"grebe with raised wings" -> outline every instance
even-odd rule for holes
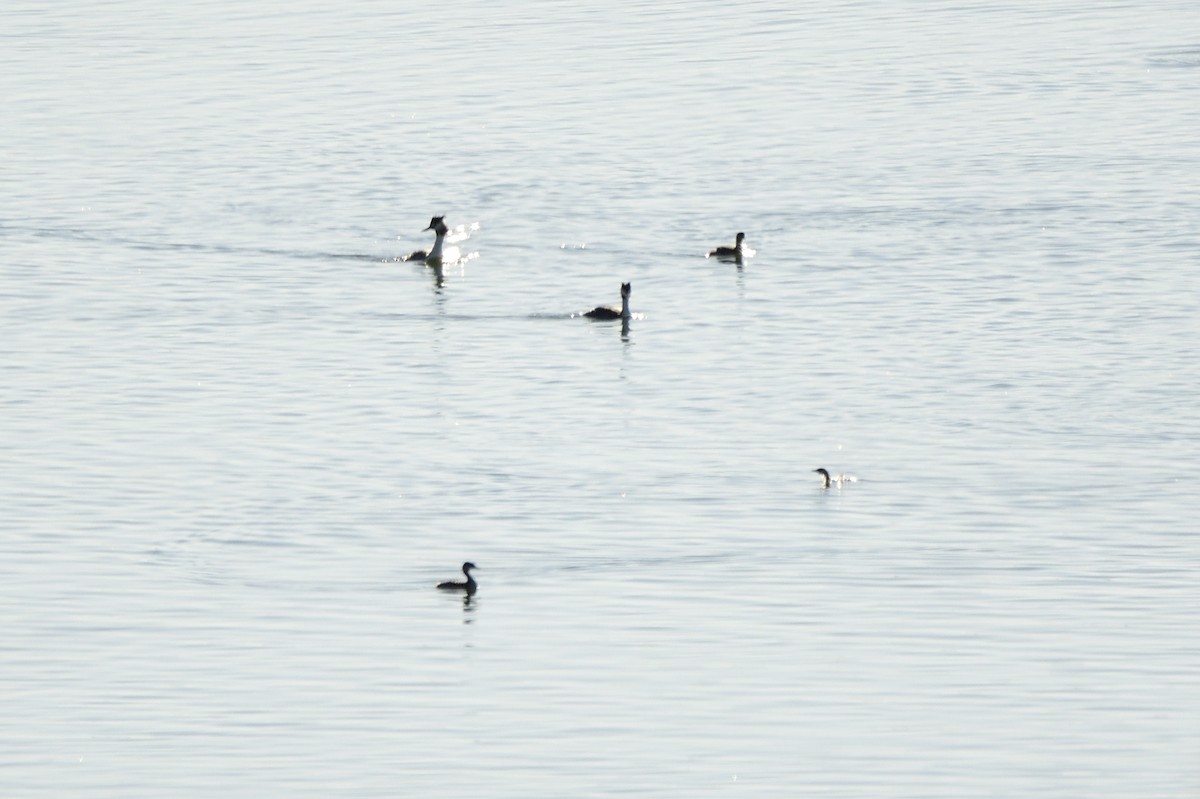
[[[418,250],[405,257],[404,261],[422,261],[427,263],[441,261],[443,254],[444,240],[450,229],[444,224],[444,215],[432,217],[430,224],[423,230],[427,231],[433,230],[435,234],[435,241],[432,249],[428,251]]]
[[[840,488],[843,484],[857,481],[856,477],[846,474],[831,475],[825,468],[817,468],[812,471],[822,476],[823,482],[823,488],[829,488],[835,485]]]
[[[620,292],[622,300],[622,308],[618,311],[615,307],[607,306],[599,306],[591,310],[584,313],[583,316],[594,319],[607,320],[622,319],[627,321],[632,317],[629,306],[629,301],[631,293],[631,283],[622,283]]]
[[[477,587],[477,583],[470,573],[471,570],[478,568],[475,564],[468,562],[464,562],[462,566],[462,570],[466,578],[466,581],[446,581],[438,584],[437,588],[441,590],[452,591],[464,591],[469,595],[475,594]]]

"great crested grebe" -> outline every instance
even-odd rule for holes
[[[442,261],[444,241],[449,229],[444,222],[444,216],[434,216],[425,231],[431,230],[435,231],[435,240],[433,248],[429,251],[421,250],[415,251],[406,257],[404,261],[422,261],[428,263]]]
[[[468,594],[474,594],[478,588],[477,583],[470,573],[471,570],[478,568],[472,562],[464,562],[462,566],[462,571],[466,577],[466,581],[445,581],[438,584],[437,588],[441,590],[454,591],[464,591]]]
[[[583,316],[594,319],[607,320],[621,319],[627,321],[631,318],[631,314],[629,306],[629,301],[631,293],[631,283],[622,283],[620,292],[622,300],[622,305],[619,311],[614,307],[608,306],[599,306],[591,310],[584,313]]]
[[[733,247],[725,246],[719,246],[709,252],[707,257],[714,257],[728,259],[735,259],[740,260],[744,255],[743,243],[745,236],[745,232],[738,232],[736,236],[736,242]]]
[[[823,482],[823,488],[829,488],[834,485],[840,488],[843,484],[857,481],[857,478],[851,475],[844,474],[832,475],[824,468],[817,468],[812,471],[822,476]]]

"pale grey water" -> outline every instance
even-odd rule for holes
[[[1197,288],[1200,146],[1200,36],[1195,3],[685,3],[622,7],[597,4],[17,4],[0,9],[3,168],[0,172],[0,542],[0,795],[7,797],[321,796],[1196,797],[1200,792]],[[421,231],[433,213],[479,227],[439,288],[428,268],[392,260],[430,241]],[[431,589],[468,558],[480,564],[481,591],[470,604]],[[634,285],[631,329],[570,316],[616,300],[623,279]],[[741,229],[758,253],[742,270],[701,257]],[[818,489],[816,465],[860,476],[842,491]]]

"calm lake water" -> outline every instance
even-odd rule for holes
[[[563,3],[17,3],[0,9],[0,149],[0,608],[0,795],[23,799],[177,797],[1198,797],[1200,793],[1200,383],[1197,299],[1200,295],[1200,22],[1194,1],[1151,3]],[[436,213],[470,234],[441,272],[397,259],[432,240],[422,229]],[[632,281],[633,322],[590,322],[577,313],[617,297]],[[432,588],[474,560],[482,588],[470,601]],[[703,257],[742,230],[756,254],[740,267]],[[812,469],[823,466],[859,481],[824,491]]]

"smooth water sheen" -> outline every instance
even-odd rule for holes
[[[1,8],[0,358],[0,796],[25,798],[324,797],[1196,797],[1200,792],[1200,424],[1197,305],[1200,288],[1200,48],[1195,2],[1125,3],[519,3],[17,3]],[[433,242],[423,230],[433,214],[475,229],[443,272],[395,259]],[[633,323],[590,322],[579,312],[618,301],[622,281],[632,281]],[[702,257],[742,229],[758,254],[741,268]],[[480,565],[474,599],[433,590],[467,559]],[[822,491],[815,467],[858,475],[858,483]]]

